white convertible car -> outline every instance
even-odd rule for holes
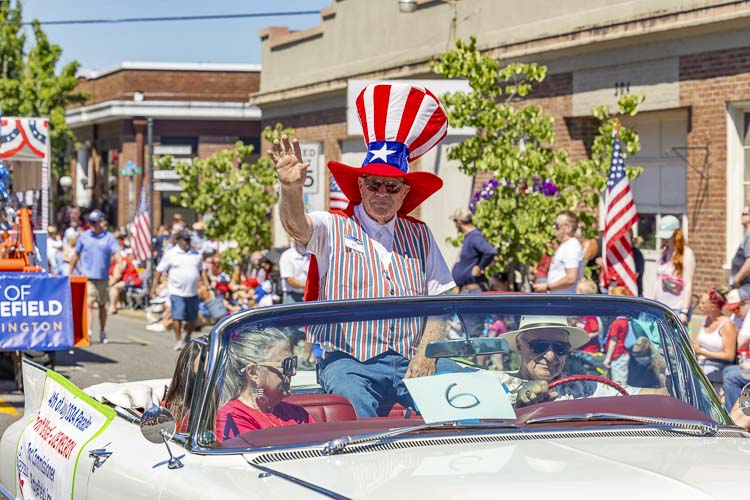
[[[750,485],[750,434],[734,425],[695,360],[687,333],[672,313],[654,302],[630,298],[505,295],[488,294],[295,304],[255,310],[231,316],[216,326],[209,336],[194,339],[185,372],[174,377],[180,407],[163,403],[167,380],[77,388],[58,374],[28,363],[24,367],[26,402],[24,417],[7,429],[0,443],[0,492],[9,498],[174,499],[197,498],[496,498],[742,498]],[[385,405],[376,418],[358,418],[348,399],[322,392],[312,379],[295,387],[285,401],[305,408],[314,422],[219,435],[217,415],[236,395],[232,344],[270,328],[292,337],[318,328],[342,331],[351,328],[408,328],[415,338],[427,328],[437,328],[443,338],[426,347],[426,355],[453,367],[429,377],[408,380],[405,388],[414,403]],[[610,370],[604,360],[610,339],[615,345]],[[294,369],[281,363],[285,374]]]

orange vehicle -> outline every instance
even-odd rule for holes
[[[44,272],[43,268],[37,263],[31,218],[32,211],[27,208],[21,208],[16,212],[17,221],[17,229],[13,236],[5,230],[0,236],[0,273],[27,272]],[[86,293],[87,277],[71,276],[71,301],[73,308],[74,345],[79,348],[90,344],[86,326],[87,322]],[[32,351],[24,353],[20,351],[10,352],[14,371],[14,377],[18,388],[22,390],[21,361],[24,354],[33,357],[37,357],[46,354],[48,358],[47,362],[54,370],[55,351],[46,352]]]

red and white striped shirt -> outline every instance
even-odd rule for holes
[[[319,300],[336,300],[398,296],[433,295],[440,294],[454,286],[449,270],[428,227],[424,223],[408,217],[396,217],[386,225],[380,225],[369,217],[359,204],[351,216],[316,211],[310,215],[313,220],[313,235],[305,250],[317,256]],[[308,333],[308,341],[319,343],[326,349],[344,351],[363,362],[390,349],[410,358],[415,352],[422,334],[422,321],[417,318],[407,318],[327,325],[312,328]]]

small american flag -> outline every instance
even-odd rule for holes
[[[606,212],[605,217],[605,228],[603,237],[605,258],[602,279],[606,286],[615,281],[628,288],[634,297],[638,295],[635,267],[629,231],[637,221],[637,214],[634,201],[625,170],[618,137],[617,126],[613,133],[613,149],[605,197]]]
[[[339,209],[343,210],[347,208],[349,201],[342,191],[341,189],[332,175],[329,175],[330,181],[330,186],[329,209]]]
[[[148,208],[148,203],[146,194],[145,183],[142,187],[139,202],[136,211],[134,220],[133,235],[135,253],[137,260],[145,261],[152,257],[151,236],[151,226]]]

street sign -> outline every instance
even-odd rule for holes
[[[137,166],[135,162],[131,160],[126,163],[123,168],[119,170],[119,176],[130,176],[139,175],[143,173],[143,169]]]
[[[318,194],[321,183],[321,171],[320,160],[322,153],[322,144],[319,142],[300,142],[300,146],[302,154],[302,161],[310,164],[307,173],[307,177],[303,186],[303,193],[310,194]]]
[[[180,192],[184,189],[176,182],[154,182],[154,191],[161,192]]]
[[[181,179],[179,173],[174,170],[164,169],[166,170],[161,170],[155,169],[153,172],[153,176],[154,180],[164,180],[177,181]]]
[[[192,146],[188,144],[189,145],[158,145],[154,146],[154,154],[161,155],[184,156],[188,156],[192,155]]]

